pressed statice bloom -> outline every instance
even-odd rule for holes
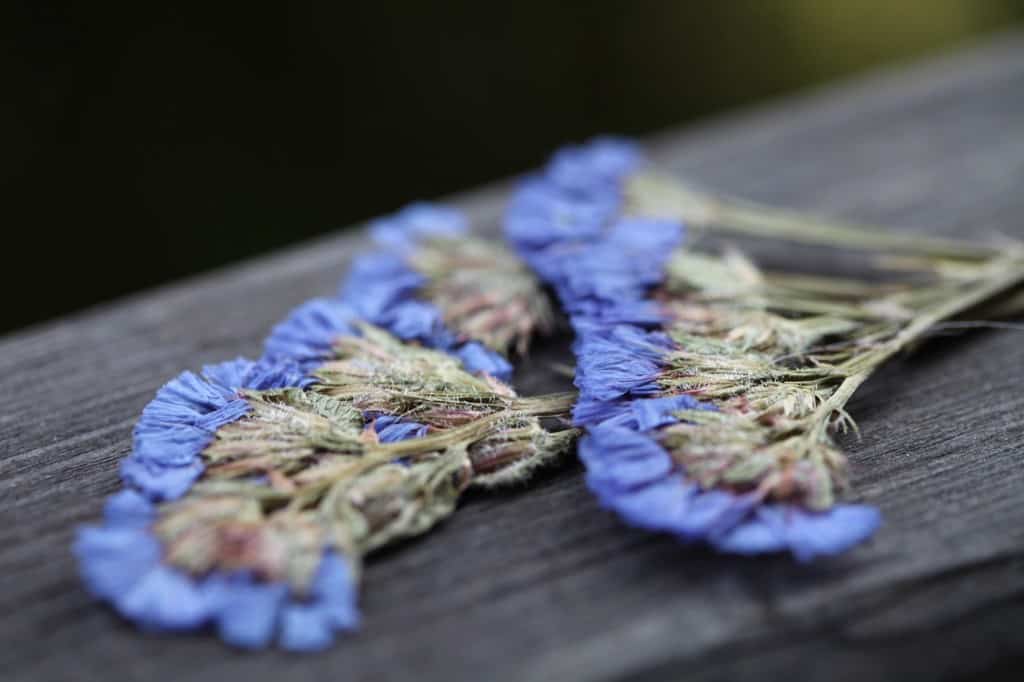
[[[609,425],[592,427],[580,443],[579,453],[587,468],[587,483],[603,504],[614,509],[633,524],[647,529],[671,532],[687,539],[703,539],[728,530],[742,517],[753,503],[752,499],[733,496],[721,491],[701,491],[698,485],[687,480],[664,450],[652,439],[631,429]]]
[[[276,642],[285,649],[310,650],[326,647],[337,632],[357,626],[355,575],[341,548],[356,561],[363,553],[398,538],[420,533],[449,514],[469,480],[488,486],[518,479],[567,448],[576,432],[548,434],[531,414],[562,414],[567,407],[564,395],[547,402],[518,399],[498,378],[511,374],[509,361],[478,341],[462,338],[447,327],[438,307],[418,298],[429,280],[408,265],[423,240],[450,238],[466,231],[459,212],[418,204],[374,226],[372,235],[387,251],[358,256],[338,299],[314,299],[298,307],[269,334],[261,361],[236,360],[181,374],[158,391],[135,427],[132,454],[122,463],[123,478],[131,488],[110,499],[102,526],[81,528],[74,546],[87,587],[125,617],[150,630],[184,630],[212,624],[227,643],[254,649]],[[395,362],[380,368],[382,345],[408,360],[424,362],[399,384]],[[518,408],[509,420],[470,425],[475,413]],[[328,529],[317,506],[319,493],[329,496],[337,524]],[[437,435],[437,425],[471,428]],[[420,439],[423,445],[388,450],[401,442]],[[185,496],[202,475],[202,493]],[[533,280],[529,272],[517,264],[519,278]],[[301,500],[294,512],[282,502]],[[467,396],[455,393],[466,384],[471,387]],[[397,339],[368,323],[381,325]]]
[[[578,336],[573,348],[577,357],[576,384],[581,393],[573,412],[574,423],[589,429],[578,450],[587,468],[587,483],[602,502],[633,525],[673,534],[687,541],[703,540],[723,551],[745,554],[789,550],[799,559],[840,552],[870,536],[879,523],[878,510],[856,505],[837,506],[825,511],[810,511],[796,504],[768,503],[761,492],[702,487],[658,441],[660,432],[679,423],[681,413],[718,409],[694,397],[671,390],[665,379],[676,343],[658,329],[668,320],[661,303],[650,296],[653,288],[663,285],[668,261],[683,239],[683,226],[676,221],[620,217],[624,182],[644,164],[638,149],[628,143],[600,140],[559,151],[543,171],[524,182],[513,199],[505,219],[505,234],[529,265],[556,290]]]
[[[197,540],[199,544],[181,557],[231,555],[230,548],[207,548],[201,532],[175,531],[185,539],[168,546],[166,531],[156,529],[169,518],[153,502],[180,498],[204,470],[203,453],[215,453],[212,441],[238,421],[254,413],[249,391],[274,391],[308,385],[309,379],[290,362],[252,361],[240,359],[206,367],[201,374],[185,373],[168,383],[144,411],[135,433],[135,449],[125,464],[126,482],[135,486],[109,498],[102,525],[80,528],[74,547],[84,581],[92,594],[111,603],[120,614],[150,631],[187,630],[213,624],[226,643],[247,648],[261,648],[276,641],[283,649],[314,650],[328,646],[337,631],[353,629],[358,625],[355,578],[347,562],[335,550],[325,549],[306,590],[298,591],[286,582],[258,576],[250,569],[191,572],[173,559]],[[379,443],[389,443],[425,436],[428,426],[383,414],[372,421]],[[188,503],[201,510],[204,504],[213,504],[216,513],[217,498],[197,498]],[[199,530],[215,532],[217,526],[197,516]],[[231,533],[240,538],[246,526],[240,517]],[[149,472],[143,479],[133,475],[139,470]],[[300,415],[293,413],[288,418],[293,425]],[[266,566],[256,554],[254,566]]]
[[[505,235],[520,254],[556,292],[576,327],[607,327],[622,323],[650,326],[665,320],[659,305],[647,297],[650,288],[661,281],[664,264],[683,237],[682,225],[674,221],[636,217],[620,218],[622,181],[643,161],[636,146],[619,140],[598,139],[587,145],[558,152],[546,170],[525,182],[513,197],[505,218]]]
[[[522,354],[535,333],[548,331],[553,317],[543,290],[530,271],[500,245],[467,236],[467,220],[455,209],[417,203],[371,225],[371,236],[379,250],[357,256],[339,290],[339,300],[353,309],[362,319],[383,328],[399,338],[453,354],[472,372],[482,372],[507,382],[513,369],[502,353],[514,348]]]
[[[309,381],[295,364],[289,361],[254,361],[239,359],[205,367],[200,375],[186,371],[163,386],[145,408],[133,431],[133,447],[131,455],[122,462],[121,470],[124,481],[155,500],[175,499],[183,495],[204,470],[199,454],[210,443],[217,428],[239,419],[249,412],[248,403],[237,393],[241,389],[263,390],[273,388],[308,385]]]
[[[163,388],[141,418],[130,463],[189,473],[175,478],[172,492],[164,475],[127,482],[138,486],[111,499],[103,525],[81,529],[74,547],[88,588],[127,618],[149,630],[187,630],[213,624],[226,642],[243,647],[279,646],[297,651],[324,648],[338,631],[356,627],[354,568],[340,553],[357,560],[373,548],[423,532],[453,512],[460,493],[471,484],[493,486],[521,479],[568,448],[576,432],[550,434],[540,426],[539,416],[564,414],[569,404],[565,395],[521,399],[493,377],[469,374],[452,355],[401,341],[322,302],[314,302],[277,332],[278,342],[295,345],[294,330],[314,330],[321,340],[301,339],[300,347],[316,354],[330,346],[337,356],[315,370],[315,382],[289,359],[237,360],[205,368],[201,374],[186,373]],[[194,483],[202,487],[185,496]]]
[[[430,204],[412,204],[392,216],[376,221],[371,227],[371,237],[382,250],[359,255],[354,259],[349,273],[340,285],[339,300],[354,310],[363,319],[381,327],[404,340],[416,341],[428,347],[450,352],[461,360],[469,371],[486,373],[502,380],[511,378],[512,366],[502,355],[472,340],[463,339],[446,325],[443,312],[435,305],[419,298],[429,280],[410,265],[409,259],[424,242],[434,239],[455,238],[467,233],[468,224],[464,216],[456,210]]]
[[[410,205],[391,216],[376,221],[371,227],[371,237],[384,251],[365,254],[356,258],[340,289],[340,298],[355,308],[365,320],[382,327],[404,340],[415,340],[429,347],[452,352],[462,360],[470,371],[484,372],[503,380],[510,379],[512,367],[500,354],[472,340],[463,339],[446,325],[443,312],[434,304],[418,299],[429,279],[409,265],[409,257],[423,244],[431,240],[458,238],[468,233],[468,222],[461,212],[450,208],[424,203]]]
[[[603,424],[592,428],[579,444],[580,457],[587,466],[587,482],[603,505],[616,511],[632,524],[651,530],[671,533],[685,540],[703,540],[722,551],[744,554],[789,551],[799,560],[806,561],[818,556],[840,553],[870,537],[881,523],[877,508],[861,505],[839,505],[823,512],[811,511],[794,504],[765,503],[754,493],[740,494],[725,490],[705,489],[689,479],[668,453],[652,438],[633,429],[611,424]]]
[[[357,258],[355,272],[361,273],[359,277],[351,276],[344,286],[342,299],[314,299],[298,307],[283,321],[274,327],[265,344],[265,357],[272,360],[287,358],[296,361],[302,369],[308,372],[333,357],[333,348],[337,338],[358,334],[353,323],[361,319],[376,323],[403,339],[418,341],[429,347],[454,352],[471,371],[480,371],[506,379],[512,370],[510,364],[499,355],[473,342],[459,344],[454,334],[445,327],[438,310],[431,305],[411,299],[423,282],[423,277],[404,268],[399,259],[375,254],[364,258]]]
[[[198,579],[162,562],[160,543],[148,529],[157,516],[153,504],[138,492],[127,490],[112,497],[107,503],[103,525],[80,528],[74,547],[84,581],[94,595],[110,602],[120,614],[150,631],[190,630],[212,623],[224,641],[245,648],[262,648],[277,638],[282,647],[294,650],[318,650],[331,643],[334,631],[354,629],[359,623],[354,579],[346,562],[332,551],[324,553],[309,593],[304,599],[292,596],[286,584],[259,582],[246,572],[209,574]]]
[[[391,254],[373,253],[356,257],[350,274],[343,284],[341,299],[316,298],[298,306],[280,323],[274,327],[265,343],[264,357],[270,360],[292,359],[307,373],[334,357],[333,348],[339,338],[358,334],[356,323],[361,320],[370,321],[387,329],[400,338],[417,341],[429,347],[449,351],[458,357],[470,371],[487,373],[500,378],[508,378],[512,366],[501,356],[475,342],[458,343],[454,334],[445,327],[439,311],[433,306],[413,298],[425,281],[422,276],[408,269],[403,260]]]
[[[333,630],[354,628],[358,623],[354,582],[346,563],[331,552],[325,553],[311,595],[295,601],[285,584],[255,581],[249,573],[213,573],[198,578],[164,562],[164,547],[151,530],[157,514],[152,501],[180,499],[204,471],[201,454],[210,444],[219,429],[246,416],[251,409],[241,390],[265,390],[306,386],[310,379],[291,361],[239,359],[205,367],[200,374],[185,372],[163,386],[145,409],[133,433],[133,452],[122,464],[123,479],[132,487],[112,496],[106,506],[103,525],[80,528],[74,547],[84,581],[94,595],[111,603],[120,614],[149,630],[191,630],[213,622],[226,642],[245,647],[261,647],[278,635],[283,646],[298,649],[320,648],[331,640]],[[319,615],[300,620],[286,618],[295,608]]]
[[[649,529],[672,533],[687,541],[701,539],[723,551],[748,554],[788,550],[801,560],[841,552],[869,537],[880,524],[879,514],[875,508],[856,505],[842,505],[814,511],[801,504],[767,502],[766,496],[772,489],[751,485],[749,491],[702,485],[659,441],[661,430],[676,424],[693,410],[716,411],[717,407],[686,394],[667,394],[660,380],[674,345],[664,334],[617,326],[611,332],[586,334],[577,345],[579,361],[577,380],[582,396],[574,411],[575,423],[589,427],[589,434],[581,440],[580,455],[588,469],[588,484],[606,507],[614,510],[631,523]],[[770,470],[759,467],[748,474],[764,480]],[[741,441],[736,445],[749,455],[751,447]],[[729,455],[729,443],[722,443],[721,456]],[[709,460],[708,464],[715,472],[724,465]],[[788,486],[786,477],[778,481]]]

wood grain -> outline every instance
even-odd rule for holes
[[[322,655],[239,654],[209,636],[144,636],[89,599],[79,584],[68,548],[75,525],[97,519],[104,496],[118,488],[117,461],[127,452],[132,421],[158,385],[182,369],[257,351],[273,322],[307,297],[332,292],[361,236],[346,233],[126,299],[0,340],[0,643],[0,677],[5,680],[267,680],[484,679],[488,680],[751,679],[955,679],[1006,666],[1024,654],[1024,403],[1020,389],[1024,344],[1015,332],[981,332],[936,338],[914,356],[892,363],[851,405],[864,439],[848,441],[856,497],[882,507],[886,524],[873,542],[842,558],[802,567],[784,558],[739,560],[628,529],[592,501],[573,462],[544,476],[530,490],[471,496],[452,520],[427,537],[372,558],[363,590],[364,630]],[[652,153],[673,172],[720,190],[789,206],[808,207],[906,229],[984,239],[1024,233],[1024,36],[1007,35],[952,56],[774,104],[767,108],[650,140]],[[567,358],[563,339],[522,368],[518,383],[527,393],[565,387],[548,362]],[[496,230],[507,184],[455,198],[486,232]]]

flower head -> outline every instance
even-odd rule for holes
[[[578,338],[574,349],[577,355],[576,385],[584,396],[606,401],[613,400],[625,395],[637,396],[652,395],[659,391],[658,377],[664,355],[672,346],[671,341],[660,332],[647,332],[636,327],[621,325],[613,328],[608,333],[588,333]]]
[[[522,184],[505,218],[506,235],[536,272],[556,290],[576,332],[576,384],[581,394],[573,412],[574,423],[590,430],[580,443],[579,454],[587,468],[587,482],[599,499],[633,525],[670,533],[686,540],[703,540],[722,550],[740,553],[789,550],[801,560],[842,550],[869,536],[877,525],[877,511],[867,507],[831,506],[831,479],[836,461],[826,446],[795,436],[792,443],[762,438],[772,428],[753,420],[749,435],[729,437],[728,422],[740,418],[685,393],[689,391],[711,397],[770,380],[779,372],[757,373],[770,359],[731,353],[725,366],[722,344],[674,329],[672,338],[663,332],[681,312],[666,286],[666,270],[685,233],[679,221],[619,216],[625,183],[643,162],[635,145],[597,139],[586,145],[557,152],[543,173]],[[808,448],[814,449],[819,467],[798,461],[795,465],[775,466]],[[786,395],[787,399],[813,411],[819,397]],[[711,282],[735,289],[736,273],[728,272]],[[823,510],[813,511],[788,499],[768,502],[784,493]],[[819,324],[806,334],[828,335],[837,326]],[[672,277],[676,279],[683,260],[675,256]],[[761,406],[769,396],[752,394],[751,400]],[[653,298],[655,288],[667,290]]]
[[[279,360],[267,359],[256,362],[241,358],[219,364],[206,366],[201,374],[186,371],[163,386],[145,408],[133,431],[133,447],[131,455],[122,462],[122,475],[125,481],[153,499],[174,499],[183,495],[204,470],[199,455],[211,442],[217,429],[241,418],[249,412],[248,403],[237,393],[241,389],[264,390],[274,388],[305,385],[307,380],[294,363],[287,359]]]
[[[339,291],[340,300],[364,320],[379,326],[400,338],[457,355],[471,372],[483,372],[504,380],[511,376],[511,365],[499,354],[513,344],[523,350],[532,332],[547,327],[549,314],[543,293],[531,274],[504,250],[483,241],[462,237],[468,229],[465,217],[453,209],[427,204],[414,204],[374,224],[371,233],[378,246],[386,249],[357,256]],[[307,341],[300,332],[297,339],[319,349],[325,346],[317,336]]]

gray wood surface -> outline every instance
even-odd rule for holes
[[[134,417],[160,384],[180,370],[242,354],[256,354],[270,325],[303,299],[332,291],[361,236],[348,232],[98,308],[0,340],[0,643],[0,679],[7,680],[341,680],[400,679],[434,680],[803,679],[955,679],[1010,666],[1024,651],[1024,400],[1021,389],[1024,336],[1017,332],[984,332],[938,337],[910,358],[897,361],[864,388],[851,407],[864,439],[848,441],[856,496],[882,508],[886,524],[873,542],[844,557],[804,567],[781,557],[745,561],[627,529],[592,501],[573,462],[543,477],[531,490],[473,496],[436,532],[370,559],[363,591],[364,630],[321,655],[243,654],[227,649],[210,636],[146,636],[126,625],[82,591],[68,547],[75,525],[97,519],[104,496],[118,488],[117,461],[126,453]],[[791,206],[804,206],[915,230],[985,239],[1024,234],[1024,36],[1006,35],[954,55],[796,98],[650,141],[652,152],[675,172],[714,188]],[[546,363],[565,356],[564,343],[524,367],[518,384],[528,393],[565,386]],[[486,228],[494,230],[506,185],[457,198]]]

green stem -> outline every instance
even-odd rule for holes
[[[817,425],[820,435],[827,427],[831,413],[843,408],[862,383],[869,378],[878,367],[911,344],[917,341],[937,323],[960,314],[990,299],[994,296],[1024,282],[1024,265],[1016,257],[1002,260],[1001,268],[992,263],[998,275],[982,279],[959,295],[947,299],[923,311],[911,322],[891,338],[865,355],[851,359],[845,368],[854,370],[840,384],[830,397],[809,418],[810,422]]]
[[[573,391],[519,398],[515,399],[510,406],[512,410],[532,416],[541,417],[555,417],[568,415],[577,398],[577,393]]]
[[[689,224],[732,233],[834,247],[843,247],[865,251],[910,254],[942,259],[978,261],[987,260],[999,254],[994,248],[951,239],[895,233],[876,227],[844,223],[825,218],[699,191],[663,174],[648,173],[639,175],[630,181],[627,192],[634,210],[681,218]]]
[[[455,443],[474,441],[486,435],[499,423],[514,417],[548,417],[568,415],[576,398],[576,392],[564,392],[539,396],[513,399],[510,403],[508,410],[493,413],[461,426],[452,428],[419,438],[385,444],[379,444],[368,447],[363,457],[386,461],[399,457],[420,452],[441,450]]]
[[[504,422],[517,417],[563,416],[568,414],[576,398],[576,393],[566,392],[525,398],[517,398],[511,401],[510,409],[492,413],[461,426],[455,427],[422,437],[392,443],[368,445],[359,460],[359,465],[355,471],[345,471],[346,477],[402,457],[431,452],[443,451],[453,445],[478,441],[495,431]],[[289,507],[296,510],[316,499],[337,481],[328,479],[302,490]]]

